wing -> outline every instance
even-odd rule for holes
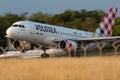
[[[102,42],[119,42],[120,41],[120,37],[118,36],[114,37],[106,37],[94,38],[82,38],[75,40],[78,42],[88,43],[99,42],[97,43]]]
[[[116,37],[107,37],[93,38],[80,38],[75,40],[71,39],[67,39],[70,40],[71,40],[82,43],[96,43],[105,42],[109,43],[116,42],[120,42],[120,37],[118,36],[114,36]],[[57,40],[59,39],[54,39],[55,43],[56,42],[62,41],[62,39]]]

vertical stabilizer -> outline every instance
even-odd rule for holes
[[[112,31],[114,27],[115,20],[117,11],[117,8],[113,7],[109,9],[108,14],[107,12],[104,18],[103,18],[100,24],[100,27],[97,28],[95,34],[96,37],[110,37],[112,35]]]

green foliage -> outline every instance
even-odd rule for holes
[[[120,18],[117,18],[115,22],[115,25],[113,30],[113,34],[111,35],[116,36],[120,36]]]
[[[113,31],[113,34],[111,35],[116,36],[120,36],[120,25],[116,25]]]
[[[35,13],[31,15],[28,19],[28,20],[37,22],[46,23],[48,18],[49,18],[50,15],[46,13],[38,12],[39,13]]]
[[[68,28],[72,28],[75,29],[73,28],[77,29],[81,29],[81,25],[82,21],[80,18],[77,18],[73,20],[72,21],[67,23],[66,26],[70,27]]]

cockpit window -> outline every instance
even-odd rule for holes
[[[18,27],[18,25],[13,25],[13,27]]]
[[[12,26],[15,27],[25,28],[25,26],[23,25],[19,25],[16,24]]]
[[[21,24],[22,28],[26,28],[24,27],[26,26],[22,25]]]
[[[19,27],[22,27],[20,24]]]
[[[25,28],[25,26],[23,25],[19,25],[20,28]]]

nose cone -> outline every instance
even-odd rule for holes
[[[14,36],[14,31],[12,27],[8,28],[6,31],[6,35],[7,33],[6,37],[11,38]]]

